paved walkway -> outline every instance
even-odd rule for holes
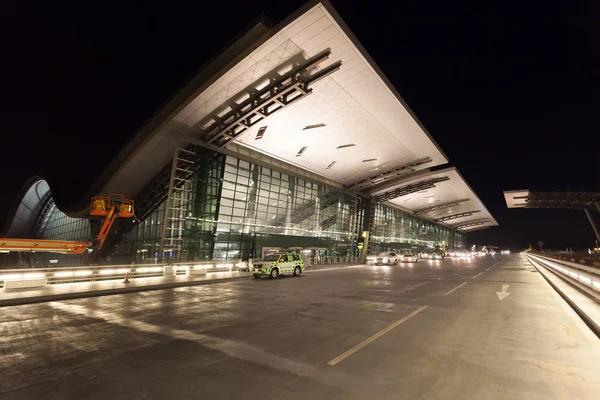
[[[90,282],[84,282],[57,284],[49,285],[41,288],[15,289],[8,290],[0,289],[0,307],[71,299],[128,293],[209,284],[235,279],[247,279],[251,277],[250,272],[239,272],[221,272],[209,273],[205,276],[179,276],[172,278],[156,277],[131,279],[130,283],[126,284],[120,279]],[[305,273],[310,273],[320,271],[334,270],[356,266],[355,264],[333,264],[306,268]]]

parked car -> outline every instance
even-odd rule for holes
[[[401,262],[406,263],[418,262],[418,256],[415,254],[404,254],[403,256],[402,254]]]
[[[377,264],[386,264],[388,265],[393,264],[397,264],[400,262],[400,258],[398,254],[393,252],[383,252],[375,256],[367,256],[367,263]]]

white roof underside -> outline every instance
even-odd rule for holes
[[[329,59],[320,64],[321,68],[341,60],[342,65],[339,71],[311,85],[313,93],[258,123],[236,138],[236,142],[347,185],[386,170],[428,157],[433,160],[420,168],[430,167],[446,163],[447,159],[386,83],[356,44],[347,35],[324,5],[318,4],[281,29],[269,39],[227,72],[179,113],[175,120],[192,128],[204,128],[198,123],[229,100],[241,101],[235,96],[250,85],[254,86],[269,72],[300,53],[307,59],[328,48],[332,50]],[[267,129],[262,139],[255,140],[257,131],[265,125]],[[302,128],[316,124],[326,124],[325,127],[307,130]],[[357,146],[340,149],[336,147],[353,143]],[[306,150],[300,157],[296,156],[300,149],[306,146]],[[332,168],[326,169],[333,161],[337,162]],[[370,162],[361,162],[367,159],[377,159]]]
[[[504,195],[508,208],[524,208],[526,205],[526,200],[529,194],[529,190],[525,189],[526,190],[521,190],[503,191]]]
[[[465,199],[469,201],[463,201],[456,205],[420,214],[421,217],[435,221],[442,218],[468,212],[477,211],[471,215],[439,222],[450,227],[459,227],[465,224],[483,222],[482,224],[469,227],[459,228],[464,231],[474,230],[486,227],[499,225],[474,192],[455,168],[449,168],[435,172],[419,173],[411,178],[400,182],[394,187],[401,187],[438,178],[449,177],[446,181],[435,183],[435,187],[392,199],[387,203],[415,212],[435,206],[443,205]],[[393,189],[388,186],[384,189],[371,192],[374,196]]]

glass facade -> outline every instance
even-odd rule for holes
[[[356,196],[240,159],[201,148],[197,148],[191,188],[185,209],[185,227],[181,249],[175,254],[172,249],[166,249],[163,259],[175,261],[232,260],[262,257],[267,251],[283,249],[303,251],[311,256],[359,256],[358,240],[363,230],[363,216],[367,202]],[[419,218],[395,208],[378,204],[371,207],[370,253],[386,251],[409,252],[428,248],[433,249],[451,245],[451,229]],[[107,264],[135,263],[155,263],[160,261],[160,241],[165,221],[166,202],[162,201],[145,220],[135,226],[120,239],[103,262]],[[89,220],[71,218],[54,208],[43,233],[43,239],[92,241]],[[58,255],[50,257],[59,260],[59,265],[85,264],[87,254],[79,255]],[[456,233],[454,240],[455,247],[464,247],[464,234]]]
[[[350,195],[335,191],[329,188],[233,157],[227,156],[225,161],[217,214],[213,259],[230,259],[260,257],[267,249],[274,248],[301,249],[319,251],[323,255],[351,255],[353,251],[351,244],[358,234],[356,219],[357,199]]]
[[[41,239],[50,240],[63,240],[87,242],[91,241],[91,229],[89,221],[86,219],[69,217],[56,207],[53,207],[44,229]],[[50,265],[69,266],[86,264],[87,253],[73,255],[53,253],[35,253],[35,263],[38,267]]]
[[[438,250],[449,245],[450,241],[451,229],[439,225],[419,218],[397,209],[378,204],[373,206],[370,239],[370,247],[372,253],[391,251],[404,253],[418,251],[425,249]]]

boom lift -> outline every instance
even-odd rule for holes
[[[90,206],[90,215],[94,217],[103,217],[104,221],[97,235],[94,239],[93,248],[98,249],[102,248],[117,218],[130,218],[134,216],[134,201],[132,200],[125,199],[122,194],[111,194],[108,196],[96,196],[92,198]]]
[[[66,254],[82,254],[89,247],[90,243],[86,242],[71,241],[32,239],[22,239],[0,238],[0,252],[8,252],[12,251],[21,252],[52,252]]]
[[[129,218],[134,217],[134,201],[126,199],[122,194],[111,194],[108,196],[96,196],[92,198],[90,208],[90,215],[92,219],[104,219],[101,227],[92,244],[87,242],[56,240],[30,239],[10,238],[0,238],[0,252],[53,252],[67,254],[81,254],[90,248],[94,250],[98,250],[102,248],[114,225],[117,218]]]

